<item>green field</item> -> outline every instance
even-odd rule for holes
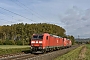
[[[58,57],[53,60],[90,60],[90,44],[86,44],[86,45],[81,46],[77,48],[76,49],[69,52],[68,53]],[[82,48],[85,47],[84,49]],[[80,55],[81,55],[81,56],[80,57]]]
[[[30,46],[29,45],[23,46],[19,45],[21,46],[17,45],[0,45],[0,55],[10,54],[17,53],[26,52],[30,51]]]
[[[78,47],[77,49],[73,50],[66,54],[56,58],[56,59],[53,60],[77,60],[79,53],[83,46]]]
[[[86,44],[86,49],[87,47],[86,51],[86,55],[85,60],[90,60],[90,44],[88,44],[87,46]]]
[[[16,48],[25,48],[30,47],[30,45],[20,46],[22,45],[0,45],[0,49],[5,49]]]

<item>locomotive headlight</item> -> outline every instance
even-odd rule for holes
[[[39,41],[39,43],[42,43],[42,41]]]
[[[31,43],[35,43],[35,41],[31,41]]]
[[[35,42],[38,43],[38,41]]]

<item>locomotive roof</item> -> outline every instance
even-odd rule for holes
[[[50,34],[49,35],[54,37],[63,38],[61,37],[56,35]],[[41,35],[46,34],[44,33],[42,34],[32,34],[35,35]],[[47,34],[48,34],[48,33],[47,32]]]
[[[61,38],[62,38],[62,37],[50,34],[50,36]]]

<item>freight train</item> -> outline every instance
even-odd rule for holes
[[[49,51],[58,50],[64,48],[71,47],[72,43],[70,39],[63,38],[58,36],[47,33],[42,33],[44,34],[34,34],[32,35],[31,44],[31,52],[34,53],[44,53]]]

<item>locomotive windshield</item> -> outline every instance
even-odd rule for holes
[[[36,35],[34,35],[33,38],[34,39],[38,38],[38,36]]]
[[[31,38],[34,39],[43,39],[43,35],[35,35]]]

